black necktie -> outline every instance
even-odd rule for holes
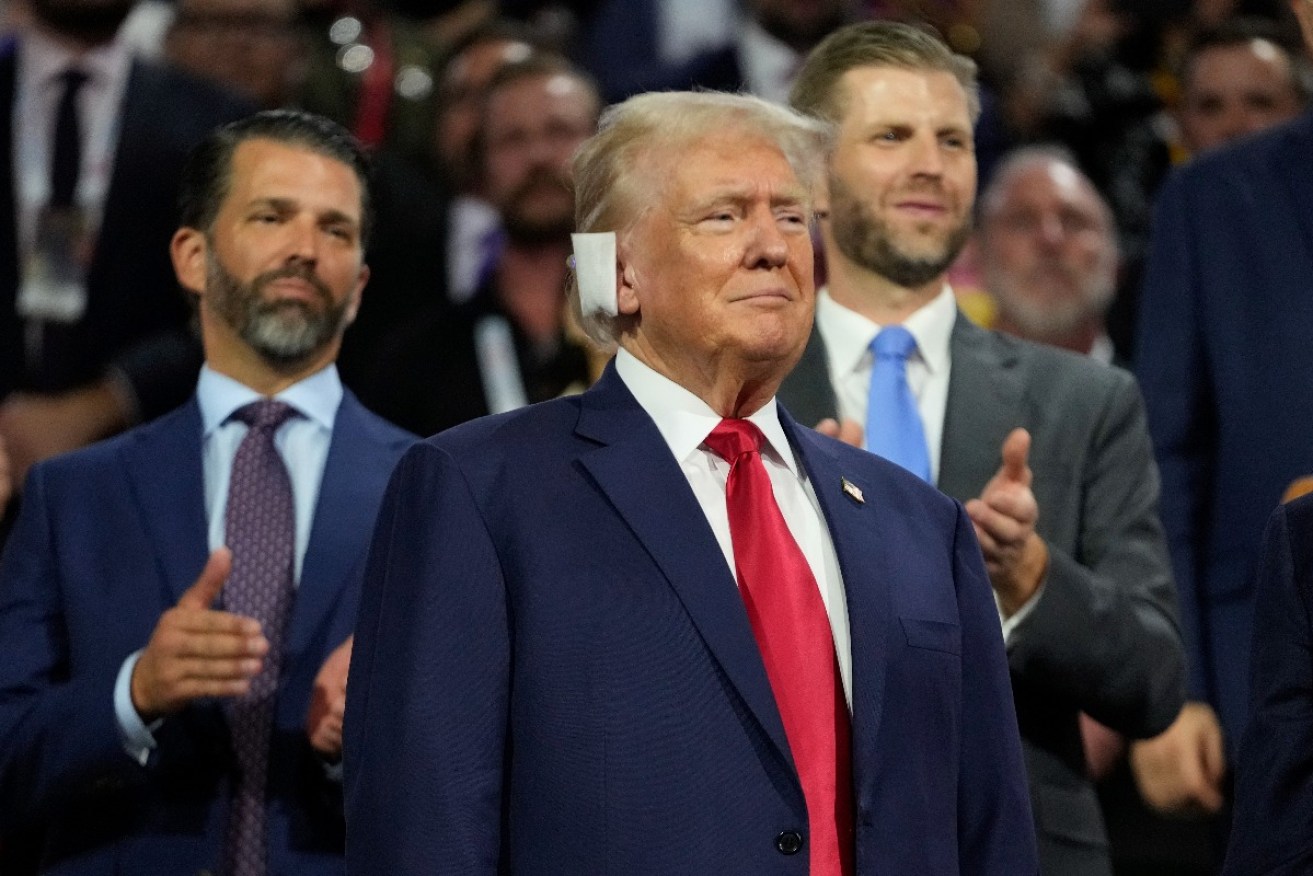
[[[50,205],[54,207],[69,207],[73,205],[79,177],[82,156],[81,127],[77,105],[77,94],[88,78],[84,72],[72,67],[59,76],[64,88],[56,112],[51,168],[51,186]]]

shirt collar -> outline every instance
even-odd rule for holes
[[[682,464],[698,449],[723,417],[693,393],[648,366],[624,348],[619,348],[615,360],[617,373],[638,402],[651,418],[677,461]],[[767,452],[787,467],[794,476],[799,476],[799,468],[778,416],[776,400],[773,396],[766,404],[746,418],[761,430],[768,444]]]
[[[53,86],[59,76],[73,65],[86,73],[92,83],[109,83],[125,77],[131,64],[131,52],[118,38],[80,54],[48,37],[36,28],[28,28],[19,44],[19,81],[34,83],[40,87]]]
[[[276,394],[274,398],[292,406],[304,417],[330,432],[333,428],[336,414],[344,393],[335,365],[331,364]],[[202,417],[204,437],[208,437],[229,419],[234,412],[245,405],[265,397],[239,382],[210,368],[208,364],[202,367],[197,386],[197,398]]]
[[[1096,361],[1106,365],[1112,364],[1115,356],[1115,347],[1110,337],[1105,333],[1100,333],[1095,339],[1089,352],[1089,356]]]
[[[882,326],[834,301],[826,289],[821,289],[817,298],[816,321],[830,358],[840,375],[855,372],[870,360],[869,345]],[[949,367],[951,333],[958,314],[955,297],[950,285],[945,284],[937,296],[902,322],[917,342],[917,355],[931,373],[937,373]]]

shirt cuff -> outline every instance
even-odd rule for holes
[[[1041,581],[1034,594],[1013,614],[1005,617],[1001,602],[995,592],[994,597],[1001,624],[1003,640],[1007,644],[1013,631],[1031,614],[1045,591],[1045,582]]]
[[[321,759],[321,762],[325,778],[332,783],[339,784],[343,783],[343,764],[340,759],[335,763],[330,763]]]
[[[164,719],[158,719],[148,725],[143,722],[132,702],[131,695],[131,680],[134,669],[143,652],[139,650],[130,655],[124,662],[117,676],[114,693],[115,711],[122,744],[126,753],[142,766],[146,765],[151,754],[157,746],[153,731],[158,730]]]

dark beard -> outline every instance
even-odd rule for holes
[[[536,170],[506,198],[500,210],[504,229],[509,241],[523,246],[537,246],[566,240],[573,229],[573,207],[568,196],[563,202],[564,208],[557,217],[527,217],[519,207],[539,186],[548,186],[559,189],[568,195],[570,188],[569,180],[560,173],[544,168]]]
[[[913,255],[898,248],[891,230],[885,222],[874,216],[846,185],[831,176],[829,183],[831,194],[831,229],[837,248],[849,260],[904,288],[917,288],[940,276],[952,265],[970,237],[972,225],[968,219],[950,233],[939,254]]]
[[[207,258],[207,303],[268,365],[281,372],[294,371],[309,362],[344,331],[351,300],[348,296],[338,303],[333,303],[331,291],[305,262],[294,262],[282,268],[260,274],[248,283],[242,283],[220,263],[211,244]],[[263,291],[270,283],[283,278],[298,278],[313,286],[321,306],[315,309],[304,301],[265,301]]]

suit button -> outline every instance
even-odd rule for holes
[[[799,832],[791,830],[787,830],[780,833],[776,839],[776,847],[783,855],[792,855],[797,853],[801,849],[803,842],[803,837]]]

